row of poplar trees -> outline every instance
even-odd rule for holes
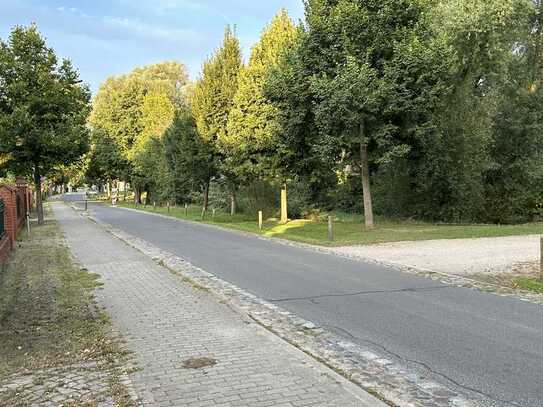
[[[157,200],[165,199],[183,202],[194,190],[199,192],[206,208],[211,184],[219,182],[230,195],[229,209],[235,213],[239,190],[259,181],[278,187],[296,185],[308,207],[364,210],[366,227],[373,228],[373,207],[382,215],[448,221],[519,222],[543,215],[543,196],[542,11],[541,0],[307,0],[304,21],[296,24],[281,10],[263,31],[245,65],[234,30],[227,27],[222,44],[207,60],[196,83],[189,83],[184,65],[172,62],[137,69],[130,74],[106,80],[95,98],[91,115],[92,145],[86,172],[88,180],[128,180],[136,191],[136,201],[143,191]]]

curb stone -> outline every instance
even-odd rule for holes
[[[108,232],[151,258],[156,262],[207,290],[238,312],[249,317],[279,337],[300,349],[310,356],[323,363],[366,391],[393,406],[410,407],[474,407],[480,405],[475,399],[470,399],[436,382],[430,380],[416,373],[380,356],[370,349],[348,341],[332,333],[273,304],[263,300],[191,264],[182,258],[163,250],[143,240],[115,228],[89,215],[84,215],[102,227]]]

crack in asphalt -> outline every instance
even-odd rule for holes
[[[326,298],[339,297],[343,297],[363,295],[371,294],[388,293],[415,292],[419,292],[430,291],[452,287],[449,285],[441,285],[443,286],[427,287],[420,287],[396,289],[371,290],[361,291],[351,293],[335,294],[324,294],[312,296],[300,297],[295,297],[272,299],[266,299],[266,301],[273,302],[281,302],[311,300]]]
[[[372,345],[381,349],[386,353],[393,356],[397,359],[412,363],[421,366],[428,371],[443,378],[461,389],[477,394],[494,402],[504,403],[518,407],[524,407],[512,400],[505,400],[487,393],[483,391],[458,382],[444,373],[435,370],[430,366],[423,362],[402,356],[390,350],[381,344],[375,342],[364,338],[357,337],[347,330],[343,328],[331,325],[321,325],[325,328],[331,328],[334,330],[342,332],[352,339],[357,340]],[[314,303],[316,299],[336,297],[345,297],[371,294],[388,293],[415,292],[421,292],[438,290],[452,287],[449,285],[431,287],[419,287],[388,290],[369,290],[350,293],[336,294],[326,294],[302,297],[296,297],[273,299],[266,300],[272,302],[307,301]]]
[[[460,388],[487,398],[492,401],[503,403],[518,407],[524,407],[523,405],[519,404],[512,400],[505,400],[487,393],[483,391],[458,382],[453,379],[444,373],[435,370],[424,362],[408,358],[400,355],[390,350],[381,344],[375,342],[368,339],[358,337],[354,335],[349,331],[343,328],[332,325],[322,325],[323,327],[342,332],[352,339],[366,343],[382,349],[387,354],[391,355],[397,359],[419,365],[435,375],[439,376]]]

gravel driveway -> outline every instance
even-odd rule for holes
[[[519,263],[534,262],[539,260],[539,235],[530,235],[526,236],[514,236],[491,238],[461,239],[452,239],[389,243],[365,246],[350,246],[331,248],[331,251],[352,257],[361,258],[446,273],[459,275],[490,272],[501,273],[510,271],[513,265]]]

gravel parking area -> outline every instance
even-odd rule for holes
[[[465,275],[477,273],[500,273],[509,272],[515,264],[539,261],[539,235],[490,238],[437,240],[409,242],[398,242],[364,246],[350,246],[330,248],[330,251],[346,256],[411,267],[426,270],[458,275]]]

